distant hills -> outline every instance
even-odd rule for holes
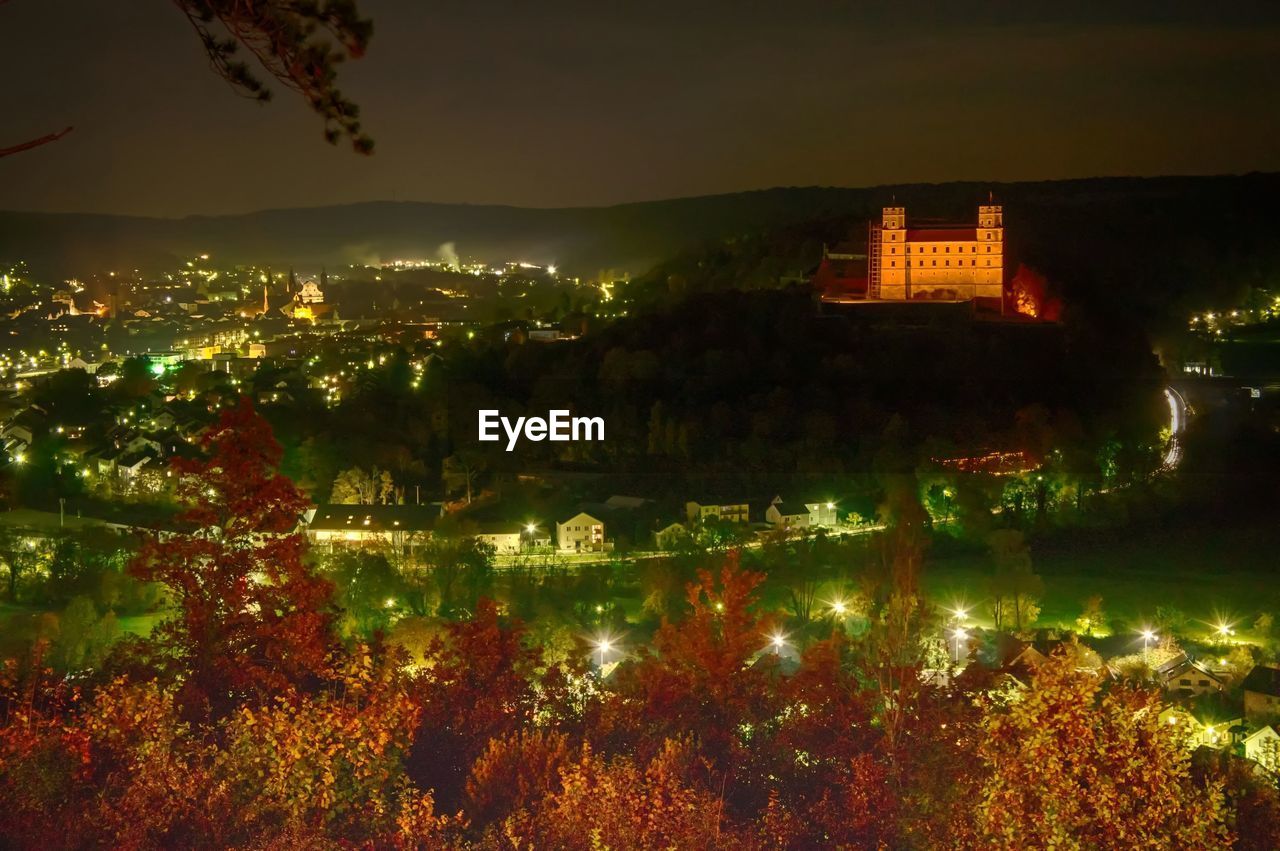
[[[780,228],[821,222],[823,234],[852,225],[893,201],[908,207],[908,216],[968,220],[991,193],[1006,206],[1010,241],[1032,255],[1051,255],[1055,269],[1067,270],[1095,249],[1090,241],[1103,240],[1108,252],[1125,250],[1114,242],[1120,235],[1156,263],[1162,254],[1186,250],[1188,241],[1208,253],[1228,242],[1237,262],[1255,239],[1275,243],[1279,223],[1280,174],[1213,177],[1109,178],[1047,182],[918,184],[864,188],[784,188],[594,208],[546,209],[410,202],[378,202],[173,219],[87,214],[58,214],[0,211],[0,260],[26,260],[37,274],[61,277],[111,269],[159,270],[198,253],[209,253],[222,262],[294,265],[304,269],[405,258],[433,258],[453,249],[463,260],[553,262],[569,273],[589,275],[606,268],[637,273],[706,243],[756,236]]]

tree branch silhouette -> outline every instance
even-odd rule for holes
[[[8,147],[0,148],[0,157],[16,154],[54,142],[62,138],[72,131],[73,127],[69,126],[60,131],[33,139]],[[8,0],[0,0],[1,6]]]

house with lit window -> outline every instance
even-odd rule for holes
[[[804,503],[810,514],[809,526],[814,527],[823,527],[830,528],[838,525],[838,511],[835,503],[831,501],[824,501],[820,502],[810,502]]]
[[[551,545],[546,532],[528,524],[513,522],[491,522],[479,524],[475,536],[476,540],[493,546],[497,555],[510,555],[533,549],[541,549]]]
[[[1280,734],[1273,725],[1267,725],[1257,730],[1245,738],[1243,742],[1244,756],[1260,766],[1273,773],[1280,773]]]
[[[749,503],[746,499],[738,498],[721,499],[711,498],[686,501],[686,515],[689,522],[696,523],[707,522],[711,520],[721,520],[733,523],[745,524],[749,522]]]
[[[563,553],[588,552],[602,552],[607,549],[604,523],[590,514],[579,512],[563,522],[556,522],[556,545],[558,550]]]
[[[781,497],[776,497],[765,510],[764,519],[771,527],[792,530],[808,529],[810,525],[810,510],[804,503],[784,501]]]

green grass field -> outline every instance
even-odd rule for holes
[[[1193,629],[1223,621],[1235,623],[1243,636],[1260,612],[1280,612],[1280,583],[1273,579],[1280,564],[1280,528],[1260,525],[1225,528],[1201,524],[1175,529],[1147,529],[1107,535],[1082,535],[1079,540],[1032,546],[1033,569],[1045,582],[1039,626],[1070,625],[1081,612],[1083,600],[1100,593],[1108,620],[1123,620],[1135,629],[1152,621],[1158,607],[1174,607],[1186,615]],[[977,620],[985,620],[990,560],[978,555],[937,558],[926,565],[925,582],[932,599],[942,605],[963,601],[974,607]]]

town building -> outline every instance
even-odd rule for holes
[[[830,528],[838,525],[838,511],[834,502],[825,501],[823,502],[806,502],[805,506],[810,514],[809,526]]]
[[[749,522],[749,502],[741,499],[707,499],[691,500],[686,502],[686,514],[689,522],[706,522],[713,519],[734,523],[745,524]]]
[[[438,504],[426,505],[362,505],[332,504],[318,506],[304,514],[305,531],[312,544],[331,548],[339,546],[389,546],[399,551],[410,550],[429,538],[441,514],[441,508]]]
[[[551,546],[548,534],[533,524],[500,521],[482,523],[478,526],[474,537],[478,541],[493,546],[497,555],[512,555],[524,551],[541,550]]]
[[[1183,655],[1167,662],[1156,669],[1156,674],[1160,679],[1166,692],[1182,697],[1192,697],[1214,692],[1222,692],[1226,686],[1219,677],[1201,664]]]
[[[1244,756],[1271,772],[1280,774],[1280,735],[1272,725],[1268,725],[1257,730],[1245,738],[1243,742]]]
[[[1251,723],[1280,717],[1280,668],[1262,665],[1256,665],[1241,683],[1243,693],[1245,716]]]
[[[765,511],[765,521],[776,528],[792,530],[804,529],[810,527],[810,510],[805,504],[797,502],[787,502],[778,497],[772,501]]]
[[[563,553],[582,552],[601,552],[607,550],[603,522],[584,512],[579,512],[565,521],[556,523],[556,538],[558,550]]]

